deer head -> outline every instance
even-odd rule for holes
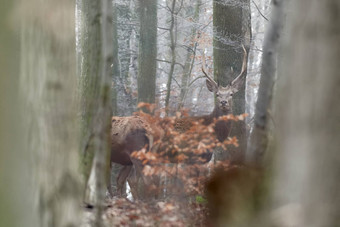
[[[206,82],[207,87],[209,91],[214,93],[216,95],[217,101],[216,105],[222,112],[226,113],[230,113],[232,108],[232,96],[239,91],[244,82],[244,74],[246,70],[247,66],[247,53],[243,45],[242,46],[244,53],[242,67],[240,74],[228,85],[224,87],[225,86],[220,86],[214,79],[205,72],[207,72],[205,68],[205,58],[203,53],[203,63],[202,70],[205,76],[207,77]]]

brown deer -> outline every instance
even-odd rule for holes
[[[214,109],[212,113],[208,115],[199,116],[195,117],[187,117],[177,120],[175,127],[180,131],[184,131],[188,130],[191,126],[191,122],[203,121],[203,124],[206,125],[213,123],[214,119],[218,119],[220,117],[224,115],[232,114],[232,96],[240,89],[243,84],[245,80],[244,74],[245,74],[247,67],[247,52],[242,44],[242,48],[244,52],[242,67],[240,74],[228,85],[224,87],[219,85],[212,77],[208,75],[205,66],[205,59],[203,54],[203,62],[202,71],[206,77],[206,85],[209,91],[214,93],[217,99],[215,105]],[[217,121],[214,127],[216,135],[219,141],[222,142],[227,138],[230,132],[231,126],[231,121],[225,121],[221,120]]]
[[[111,162],[118,163],[124,166],[119,173],[117,177],[117,187],[118,193],[122,194],[123,187],[134,165],[137,172],[141,173],[142,165],[140,161],[131,157],[132,152],[140,150],[144,148],[151,150],[154,141],[162,140],[164,133],[161,125],[154,124],[139,116],[132,116],[130,117],[112,117],[112,123],[111,136],[112,140],[111,153]],[[202,121],[202,124],[209,125],[221,116],[233,113],[232,112],[232,97],[240,88],[244,82],[244,76],[247,66],[247,53],[243,45],[242,47],[244,52],[242,67],[240,74],[228,85],[226,87],[220,86],[207,74],[205,67],[205,59],[203,65],[202,70],[207,79],[206,83],[208,90],[216,95],[217,101],[214,109],[212,113],[208,115],[193,117],[187,117],[176,120],[174,126],[177,131],[184,132],[190,128],[193,122]],[[232,122],[220,120],[215,123],[214,128],[217,137],[220,142],[224,141],[229,135]],[[210,152],[202,157],[209,161],[211,157],[211,152]],[[134,187],[130,185],[132,191]]]
[[[117,163],[123,165],[123,167],[118,174],[117,179],[117,190],[119,195],[123,195],[123,189],[126,181],[128,177],[132,171],[132,167],[135,167],[137,173],[141,173],[142,169],[142,165],[140,161],[131,157],[132,152],[139,151],[144,148],[148,150],[152,148],[153,141],[159,140],[162,135],[162,131],[157,125],[153,124],[146,119],[138,115],[126,117],[112,117],[111,126],[111,162]],[[132,190],[136,189],[131,185],[130,186],[134,197],[137,197],[137,192]],[[109,192],[112,196],[111,187],[111,182],[109,188]],[[133,184],[137,182],[129,182],[128,184]],[[111,174],[111,167],[110,172]]]

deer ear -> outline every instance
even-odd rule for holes
[[[217,84],[207,79],[206,81],[206,85],[209,91],[212,92],[217,92],[218,88]]]

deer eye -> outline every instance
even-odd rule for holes
[[[230,96],[233,96],[233,93],[231,93]]]
[[[217,93],[216,92],[216,97],[219,97],[221,95]]]

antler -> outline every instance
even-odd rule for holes
[[[242,67],[240,74],[231,82],[231,86],[232,86],[238,90],[239,85],[242,84],[241,82],[243,78],[244,77],[242,77],[247,68],[247,52],[243,44],[242,45],[242,46],[244,53]],[[202,56],[202,60],[203,62],[202,67],[202,71],[209,81],[215,85],[217,88],[218,86],[218,85],[213,78],[209,76],[206,72],[207,72],[206,67],[205,55],[203,51]]]
[[[210,77],[206,72],[207,72],[206,67],[205,55],[203,51],[202,56],[203,63],[202,66],[202,71],[209,81],[213,83],[217,86],[218,86],[218,85],[213,78]]]
[[[240,74],[231,82],[231,85],[234,85],[238,83],[242,78],[243,73],[246,71],[247,67],[247,53],[245,48],[243,44],[242,45],[242,46],[244,53],[242,67]]]

